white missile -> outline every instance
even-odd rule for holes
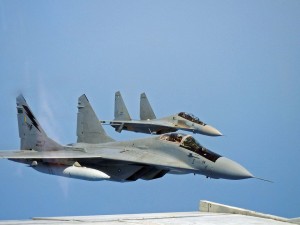
[[[52,165],[39,164],[34,167],[33,168],[38,171],[41,172],[49,174],[61,176],[74,178],[78,179],[94,181],[98,181],[108,179],[111,177],[102,171],[90,168],[78,166],[74,166]]]

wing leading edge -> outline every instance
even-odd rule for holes
[[[0,158],[13,159],[24,159],[41,160],[45,161],[53,159],[56,159],[56,161],[62,160],[62,162],[67,159],[67,160],[76,162],[76,161],[80,162],[81,160],[85,161],[88,159],[89,163],[90,162],[102,160],[107,160],[116,162],[120,164],[130,164],[148,166],[157,167],[155,168],[164,169],[191,172],[197,170],[182,162],[172,158],[159,155],[145,151],[141,151],[134,149],[123,150],[123,149],[104,148],[92,152],[68,150],[51,151],[43,152],[33,151],[35,150],[27,151],[29,150],[21,151],[0,151]]]

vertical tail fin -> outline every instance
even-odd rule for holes
[[[77,142],[90,143],[97,144],[95,143],[99,143],[110,142],[115,141],[107,135],[102,126],[95,113],[86,96],[87,95],[83,95],[79,97],[78,102],[77,126]]]
[[[129,114],[127,109],[120,92],[119,91],[115,93],[115,109],[114,114],[115,120],[131,120],[131,118]]]
[[[25,99],[23,95],[19,95],[16,99],[18,118],[19,136],[21,140],[21,144],[20,148],[23,150],[34,150],[38,151],[57,150],[62,149],[63,147],[48,137],[40,125],[38,121],[32,112],[27,104]]]
[[[151,106],[145,93],[142,93],[140,97],[140,119],[142,120],[146,120],[151,119],[149,120],[156,119],[156,117]]]

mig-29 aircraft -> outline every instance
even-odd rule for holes
[[[119,91],[115,93],[115,106],[114,117],[115,117],[113,121],[101,121],[101,123],[107,125],[111,125],[118,132],[125,130],[143,133],[157,134],[161,134],[178,131],[179,130],[187,131],[200,134],[211,136],[222,136],[221,132],[220,132],[215,128],[203,122],[198,118],[194,115],[183,112],[173,115],[169,116],[159,119],[157,119],[149,102],[145,93],[142,93],[140,97],[140,120],[132,120],[129,114],[120,92]]]
[[[162,177],[167,173],[174,174],[199,174],[209,177],[236,180],[240,179],[253,178],[252,174],[242,166],[236,162],[211,151],[199,144],[192,136],[178,133],[172,133],[155,136],[129,141],[116,141],[107,135],[100,123],[86,96],[82,95],[78,100],[77,129],[77,143],[66,145],[62,145],[49,138],[32,112],[22,95],[17,97],[17,113],[19,130],[19,134],[21,141],[21,150],[13,151],[0,151],[0,158],[4,158],[21,163],[27,164],[34,169],[43,173],[91,181],[106,180],[121,182],[134,181],[138,179],[150,180]]]

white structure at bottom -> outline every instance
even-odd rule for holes
[[[243,224],[252,225],[285,225],[300,224],[300,218],[290,219],[284,218],[266,214],[259,213],[252,211],[220,204],[207,201],[201,201],[199,206],[200,212],[185,212],[163,213],[135,214],[114,215],[82,216],[57,217],[32,218],[32,220],[24,220],[22,221],[18,220],[0,221],[0,225],[4,224],[7,225],[18,225],[23,224],[27,225],[48,224],[54,225],[56,224],[67,225],[74,224],[97,225],[152,225],[227,225],[239,225]]]

